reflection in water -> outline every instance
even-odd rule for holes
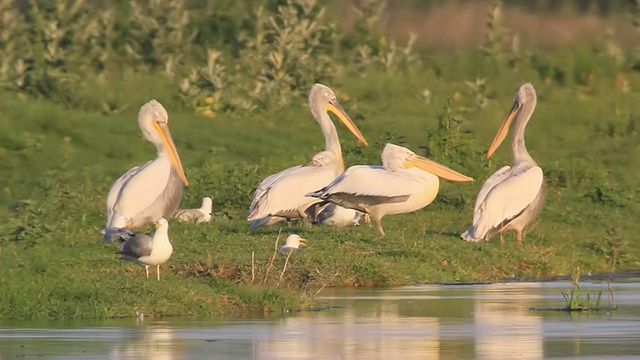
[[[540,359],[544,358],[543,349],[542,319],[540,314],[528,310],[530,302],[539,298],[541,283],[527,283],[509,291],[506,284],[495,284],[479,287],[475,291],[479,298],[474,304],[475,350],[476,359],[508,359],[512,358],[525,359]]]
[[[430,359],[437,359],[439,354],[438,325],[438,318],[424,317],[401,317],[399,304],[394,302],[376,302],[377,306],[366,314],[357,313],[354,307],[342,309],[340,318],[329,312],[319,313],[315,316],[293,317],[284,319],[278,326],[287,330],[285,334],[277,333],[268,340],[259,342],[256,351],[256,359],[308,359],[316,357],[320,354],[325,358],[346,359],[358,358],[365,354],[370,354],[377,358],[387,359],[396,358],[400,353],[404,357],[426,357]]]
[[[178,359],[183,357],[180,344],[175,340],[173,331],[170,327],[154,326],[141,327],[135,332],[131,334],[131,337],[114,346],[110,354],[110,358],[115,360],[120,359],[136,359],[163,360]]]
[[[0,322],[0,360],[20,358],[59,359],[194,359],[210,358],[231,359],[423,359],[493,359],[612,358],[623,359],[640,354],[640,333],[637,326],[640,321],[640,284],[615,284],[614,291],[619,310],[613,313],[578,314],[578,321],[563,313],[529,311],[529,307],[561,306],[564,302],[559,292],[571,285],[566,283],[504,284],[465,286],[430,286],[387,289],[325,289],[320,300],[343,307],[317,312],[304,312],[266,316],[258,319],[194,319],[176,318],[160,321],[145,319],[140,322],[129,319],[99,321],[43,323],[25,322]],[[589,284],[582,287],[607,290],[605,284]]]

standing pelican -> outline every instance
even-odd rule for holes
[[[115,181],[108,194],[107,201],[107,224],[103,232],[105,242],[117,242],[122,228],[134,228],[149,222],[154,222],[163,217],[169,217],[177,210],[182,196],[183,186],[188,184],[180,159],[168,127],[168,113],[161,104],[154,99],[141,106],[138,116],[138,124],[145,138],[157,147],[157,158],[142,165],[132,168]]]
[[[543,172],[527,151],[525,144],[525,128],[533,113],[536,105],[536,91],[529,82],[519,87],[512,107],[490,146],[487,154],[487,158],[491,156],[504,139],[510,127],[512,131],[512,149],[514,157],[514,167],[505,166],[498,170],[489,177],[483,185],[477,197],[474,207],[473,225],[460,236],[465,240],[476,242],[482,240],[488,240],[493,234],[498,233],[502,244],[504,231],[515,230],[518,243],[524,239],[523,231],[524,227],[533,221],[540,213],[544,204]]]
[[[156,266],[156,271],[158,282],[160,279],[160,265],[164,264],[170,257],[173,251],[173,248],[169,240],[168,233],[168,223],[166,219],[160,218],[156,223],[156,230],[152,237],[145,234],[137,234],[122,243],[120,249],[117,253],[121,255],[123,260],[135,262],[145,267],[146,271],[146,277],[149,278],[149,266]]]
[[[360,131],[340,105],[333,91],[327,86],[320,84],[315,84],[310,91],[309,102],[312,115],[319,124],[325,139],[325,150],[318,153],[305,165],[294,166],[272,175],[263,180],[256,190],[248,212],[247,220],[252,222],[251,229],[269,223],[278,222],[277,218],[292,219],[303,219],[308,223],[309,215],[306,211],[312,204],[320,202],[319,200],[305,196],[305,194],[326,185],[344,171],[344,164],[339,140],[336,128],[328,114],[328,110],[334,113],[353,134],[359,140],[367,146],[367,142]]]
[[[443,165],[420,156],[405,147],[387,143],[382,153],[382,166],[374,165],[362,165],[352,166],[327,186],[307,195],[314,197],[369,214],[376,224],[376,228],[381,236],[385,235],[380,221],[385,215],[407,213],[420,209],[430,204],[435,198],[439,190],[439,177],[454,181],[473,181],[470,177],[463,175]]]

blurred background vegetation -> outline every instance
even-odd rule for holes
[[[0,0],[0,81],[5,89],[25,96],[42,97],[74,107],[115,112],[132,105],[112,91],[87,93],[88,89],[150,73],[175,87],[175,102],[211,117],[221,111],[247,110],[286,105],[294,95],[304,96],[315,80],[330,82],[338,76],[366,74],[373,71],[416,73],[433,66],[425,57],[476,49],[493,60],[506,62],[511,67],[532,67],[542,78],[549,77],[570,85],[586,75],[574,74],[531,50],[531,48],[561,51],[568,45],[586,47],[614,58],[619,68],[637,66],[638,54],[627,50],[639,46],[638,2],[633,0],[512,0],[508,1],[418,0],[387,1],[381,0],[322,1],[310,0],[111,0],[98,2],[85,0]]]

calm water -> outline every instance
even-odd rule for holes
[[[570,288],[570,283],[514,283],[504,284],[460,286],[428,286],[387,289],[324,289],[319,298],[330,305],[340,307],[318,312],[305,312],[255,318],[229,319],[184,319],[154,320],[150,318],[72,322],[0,322],[0,360],[33,358],[42,359],[375,359],[561,359],[565,358],[622,359],[640,358],[640,283],[622,283],[612,284],[618,311],[587,314],[529,311],[530,307],[559,307],[565,304],[559,291]],[[606,284],[584,283],[581,289],[604,290],[602,305],[609,305]]]

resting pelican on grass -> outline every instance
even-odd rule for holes
[[[201,207],[196,209],[182,209],[177,212],[175,216],[180,222],[196,221],[198,223],[208,222],[211,220],[212,208],[212,199],[209,197],[204,197],[202,201]]]
[[[277,218],[290,219],[302,219],[308,224],[310,215],[305,211],[313,204],[320,200],[304,196],[305,194],[326,185],[344,171],[344,164],[339,140],[336,128],[328,114],[328,111],[334,113],[359,141],[367,145],[366,141],[360,131],[340,105],[333,91],[327,86],[320,84],[315,84],[310,91],[309,102],[312,115],[319,124],[325,139],[325,150],[318,153],[305,165],[294,166],[272,175],[263,180],[256,190],[248,212],[247,220],[251,222],[251,229],[269,223],[278,222]]]
[[[373,165],[362,165],[352,166],[327,186],[307,195],[314,197],[369,214],[375,222],[377,230],[381,236],[385,235],[381,222],[382,217],[389,214],[409,213],[429,205],[435,198],[439,190],[439,177],[454,181],[473,181],[470,177],[463,175],[445,166],[418,155],[404,147],[388,143],[381,154],[383,166]]]
[[[163,217],[169,217],[176,211],[182,198],[183,186],[188,184],[180,159],[168,127],[168,114],[162,105],[154,99],[141,106],[138,116],[138,124],[145,138],[156,146],[158,155],[156,159],[139,166],[132,168],[115,181],[109,192],[107,199],[107,224],[103,232],[105,242],[117,242],[122,228],[132,229],[148,222],[154,222]]]
[[[517,242],[521,242],[524,238],[523,231],[524,227],[533,221],[540,213],[544,204],[545,195],[542,170],[528,153],[525,144],[525,128],[533,113],[536,105],[536,93],[534,88],[529,82],[520,87],[516,94],[514,103],[488,150],[487,158],[491,156],[504,139],[510,127],[512,131],[512,149],[514,157],[514,167],[505,166],[498,170],[489,177],[483,185],[477,197],[474,208],[473,225],[460,236],[465,240],[476,242],[482,240],[488,240],[495,232],[499,233],[500,242],[503,243],[503,231],[515,230]]]
[[[145,234],[137,234],[131,238],[122,243],[120,249],[117,253],[121,255],[123,260],[135,262],[145,267],[147,279],[149,276],[149,266],[156,266],[157,279],[160,280],[160,265],[164,264],[170,257],[173,251],[173,248],[169,240],[168,233],[168,223],[166,219],[162,218],[156,222],[156,230],[152,237]]]

